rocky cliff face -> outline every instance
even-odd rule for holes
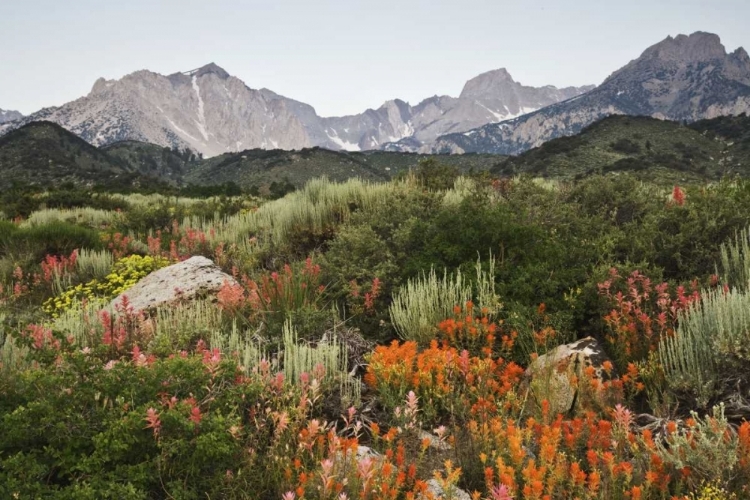
[[[552,138],[576,133],[586,126],[608,115],[617,114],[642,115],[665,119],[690,121],[724,115],[735,115],[750,111],[750,58],[742,47],[728,55],[717,35],[699,32],[688,36],[670,37],[644,51],[641,56],[614,73],[600,86],[589,92],[516,119],[484,126],[463,133],[440,136],[432,145],[419,149],[446,152],[491,152],[505,154],[516,154],[537,146]]]
[[[19,111],[6,110],[0,109],[0,124],[4,123],[9,122],[23,118],[23,116]]]
[[[516,116],[585,92],[590,88],[526,87],[514,81],[505,69],[485,73],[469,81],[458,98],[445,96],[428,98],[414,107],[399,99],[386,102],[380,108],[345,117],[320,117],[310,105],[279,95],[267,89],[254,90],[213,63],[192,71],[165,76],[148,71],[137,71],[118,80],[97,79],[89,95],[59,107],[45,109],[0,128],[0,133],[33,121],[44,120],[56,122],[94,145],[100,146],[123,140],[137,140],[181,149],[189,148],[206,156],[254,148],[290,150],[313,146],[350,151],[377,149],[385,144],[405,140],[411,150],[421,147],[443,134],[463,131]]]

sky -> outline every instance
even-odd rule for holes
[[[504,67],[522,84],[566,86],[601,83],[607,76],[668,35],[706,31],[719,34],[729,52],[742,45],[750,51],[750,0],[367,0],[128,0],[0,0],[0,108],[30,113],[47,106],[59,105],[88,94],[97,78],[116,79],[141,68],[164,74],[190,70],[213,61],[252,88],[265,88],[312,105],[322,117],[358,113],[398,97],[413,104],[433,95],[458,95],[465,81],[483,72]]]

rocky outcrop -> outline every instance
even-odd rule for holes
[[[238,284],[231,276],[221,271],[211,260],[201,256],[194,256],[182,262],[168,266],[151,273],[125,292],[114,299],[110,305],[114,306],[122,303],[123,296],[127,296],[128,302],[135,313],[160,307],[217,293],[226,281],[231,285]]]
[[[717,35],[699,32],[688,36],[670,37],[644,51],[640,57],[612,74],[602,85],[587,93],[515,119],[437,138],[431,147],[422,147],[420,151],[464,153],[471,152],[518,154],[557,137],[576,134],[585,127],[606,116],[616,114],[638,115],[681,121],[691,121],[723,115],[737,115],[750,110],[750,58],[742,47],[728,55]]]
[[[0,109],[0,124],[4,123],[9,122],[23,118],[23,116],[19,111],[6,110]]]
[[[212,62],[196,70],[164,76],[150,71],[137,71],[118,80],[98,79],[87,96],[58,107],[44,109],[12,124],[0,128],[1,134],[32,121],[47,120],[57,123],[94,145],[101,146],[124,140],[134,140],[182,149],[188,148],[207,157],[254,148],[291,150],[315,146],[336,150],[356,151],[377,149],[385,144],[410,139],[412,150],[421,147],[443,134],[468,130],[489,123],[505,120],[579,94],[590,88],[526,87],[514,81],[504,69],[481,74],[467,83],[460,97],[437,96],[426,99],[414,106],[397,99],[355,115],[340,117],[320,117],[312,106],[277,94],[267,89],[253,89]]]
[[[544,400],[549,401],[551,414],[567,413],[575,409],[581,388],[581,384],[589,384],[592,377],[602,380],[608,379],[611,374],[604,369],[604,365],[609,359],[597,341],[591,337],[587,337],[576,342],[559,346],[534,360],[526,370],[524,380],[524,386],[530,390],[530,395],[537,404]],[[593,367],[593,373],[586,373],[591,371],[588,367]]]

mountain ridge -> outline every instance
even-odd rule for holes
[[[693,121],[725,115],[736,115],[750,111],[750,58],[742,47],[728,54],[718,36],[710,33],[698,32],[688,35],[671,36],[646,49],[640,56],[614,72],[600,85],[587,93],[555,104],[513,120],[487,125],[459,134],[450,134],[439,137],[431,146],[419,148],[423,152],[483,152],[513,155],[521,153],[556,137],[574,134],[603,117],[615,114],[646,116],[662,119]],[[406,146],[399,150],[411,150]]]
[[[469,80],[462,91],[463,97],[433,96],[413,105],[400,99],[390,99],[377,108],[370,108],[358,114],[339,117],[322,117],[308,104],[283,96],[265,88],[254,89],[216,64],[210,63],[197,69],[165,75],[148,70],[138,70],[117,80],[97,79],[87,95],[58,107],[47,108],[0,126],[0,134],[34,121],[44,120],[56,122],[94,145],[100,146],[124,140],[137,140],[180,149],[189,148],[206,156],[253,148],[290,150],[316,146],[349,151],[379,149],[385,144],[411,137],[420,144],[427,144],[443,133],[466,130],[519,115],[586,91],[592,87],[528,87],[515,82],[505,68],[484,73]]]

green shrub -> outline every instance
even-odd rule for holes
[[[635,155],[640,154],[641,150],[641,146],[637,143],[629,139],[625,138],[622,138],[610,144],[610,148],[614,151],[619,153],[631,155]]]
[[[711,414],[702,418],[695,412],[691,412],[692,420],[688,426],[667,436],[664,441],[658,441],[658,455],[671,470],[676,471],[689,470],[687,484],[690,491],[695,491],[706,482],[712,482],[723,489],[733,485],[737,478],[738,450],[739,445],[737,436],[726,419],[723,406],[714,406]]]
[[[55,369],[41,368],[21,372],[12,379],[0,378],[0,498],[175,498],[190,499],[213,498],[242,499],[252,490],[254,498],[280,498],[283,473],[281,467],[284,447],[292,444],[299,429],[298,392],[288,385],[272,391],[261,376],[241,377],[234,360],[207,359],[202,355],[153,361],[149,363],[122,361],[106,365],[95,350],[87,354],[79,352],[61,358]],[[273,416],[285,414],[287,429],[274,431]],[[280,457],[274,467],[272,456]]]
[[[419,183],[428,189],[437,190],[441,190],[450,189],[459,175],[459,171],[455,166],[441,164],[433,158],[420,160],[417,167],[414,171],[414,174]]]
[[[12,232],[0,249],[0,253],[16,256],[27,262],[39,262],[47,255],[69,255],[74,249],[100,249],[103,245],[99,233],[91,229],[63,222],[52,222],[48,224],[21,228]]]

